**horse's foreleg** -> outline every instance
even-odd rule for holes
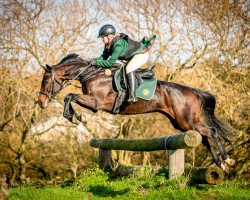
[[[69,120],[71,122],[73,121],[73,117],[75,114],[75,112],[71,104],[72,99],[72,95],[71,93],[67,95],[66,95],[64,99],[65,104],[64,105],[64,109],[63,116]]]
[[[76,94],[70,93],[65,97],[64,102],[65,100],[64,110],[64,114],[62,115],[68,119],[68,120],[72,122],[73,121],[73,117],[75,116],[77,120],[82,121],[80,122],[85,122],[85,116],[81,115],[77,115],[73,108],[72,107],[71,102],[73,102],[81,106],[89,109],[93,111],[97,111],[99,108],[100,110],[101,100],[98,104],[98,99],[96,99],[92,96],[90,95],[80,94]]]

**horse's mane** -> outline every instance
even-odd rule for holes
[[[87,64],[87,61],[80,57],[80,55],[73,53],[71,54],[69,54],[63,58],[62,59],[59,63],[54,66],[64,65],[65,64],[74,62],[75,63],[80,63]],[[112,72],[114,70],[112,69],[117,69],[117,68],[122,66],[121,64],[117,63],[114,64],[114,65],[109,68]]]
[[[82,58],[77,54],[73,53],[74,54],[69,54],[63,58],[62,59],[59,63],[54,66],[58,66],[63,64],[66,64],[70,62],[85,63],[86,65],[86,60],[85,60]]]
[[[78,64],[84,64],[83,67],[86,67],[87,65],[87,71],[86,69],[84,78],[81,79],[81,82],[84,82],[89,79],[99,74],[104,72],[105,68],[99,67],[101,66],[92,65],[90,66],[87,62],[87,61],[82,58],[77,54],[76,54],[72,53],[74,54],[69,54],[63,58],[62,59],[58,64],[54,65],[54,67],[63,67],[64,65],[66,66],[69,64],[73,64],[71,63]],[[119,64],[116,63],[108,69],[112,70],[111,71],[113,75],[117,69],[122,66]],[[77,70],[74,72],[73,73],[77,75],[83,68],[81,67],[77,67]]]

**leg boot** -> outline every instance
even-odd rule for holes
[[[129,95],[127,100],[129,103],[138,101],[138,98],[137,100],[135,92],[136,86],[136,78],[134,72],[131,72],[127,74],[128,87],[128,91]]]

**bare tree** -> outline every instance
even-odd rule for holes
[[[37,104],[37,95],[41,81],[39,75],[40,67],[44,65],[45,61],[54,64],[60,60],[63,56],[72,51],[82,53],[90,52],[86,47],[88,44],[91,48],[92,42],[91,27],[101,19],[101,12],[96,9],[94,14],[90,14],[90,1],[74,1],[70,2],[62,1],[21,1],[11,0],[11,1],[0,1],[1,9],[0,16],[1,20],[0,37],[0,60],[2,65],[1,72],[2,75],[0,79],[1,84],[0,93],[1,110],[0,121],[0,129],[1,157],[0,162],[3,166],[3,170],[10,176],[13,184],[16,179],[22,182],[28,181],[27,172],[31,168],[39,170],[46,174],[46,170],[39,165],[39,161],[57,156],[62,154],[63,145],[50,143],[50,147],[51,151],[46,151],[46,146],[44,142],[36,139],[36,135],[31,130],[32,126],[43,123],[50,119],[51,115],[61,114],[60,110],[55,112],[56,107],[47,110],[45,113],[40,111]],[[68,149],[69,158],[65,161],[73,163],[74,159],[69,159],[76,153]],[[51,130],[52,127],[46,129],[43,133],[37,133],[39,136]],[[91,4],[93,9],[99,4]],[[75,137],[74,142],[79,142]],[[65,126],[71,127],[69,123]],[[66,130],[66,134],[71,132]],[[61,148],[56,150],[56,146]],[[67,143],[62,141],[65,146]],[[66,166],[70,169],[72,167]]]
[[[209,91],[215,94],[217,98],[217,115],[233,127],[239,140],[234,142],[236,150],[227,145],[228,151],[237,159],[237,155],[241,155],[236,169],[242,173],[247,173],[249,153],[245,151],[249,146],[249,102],[249,41],[248,22],[249,2],[240,0],[230,1],[225,0],[215,1],[189,1],[181,0],[177,1],[169,0],[115,1],[103,0],[95,2],[91,1],[49,1],[45,0],[27,1],[8,0],[0,2],[0,60],[1,64],[0,89],[0,171],[5,173],[12,178],[12,184],[16,178],[23,182],[28,181],[30,174],[38,173],[40,177],[52,178],[68,171],[74,178],[95,153],[71,130],[77,126],[64,121],[60,118],[52,125],[48,126],[46,122],[51,122],[54,117],[61,117],[63,98],[68,91],[82,92],[72,86],[64,90],[50,105],[48,109],[44,110],[39,109],[36,102],[41,80],[41,68],[45,63],[56,64],[62,57],[71,52],[81,53],[85,57],[93,57],[97,55],[96,48],[100,42],[95,39],[99,24],[113,21],[120,32],[126,32],[134,39],[139,40],[145,36],[149,37],[156,33],[157,39],[152,51],[152,62],[157,62],[156,77],[162,80],[175,82]],[[134,138],[157,137],[175,132],[168,121],[161,115],[150,114],[142,116],[124,117],[108,115],[102,112],[93,115],[90,111],[76,106],[79,112],[87,112],[88,122],[85,128],[92,135],[98,137],[127,137]],[[164,162],[160,153],[147,155],[124,152],[118,152],[116,159],[120,161],[141,163],[141,159],[145,163]],[[200,164],[211,164],[211,159],[204,153],[195,160]],[[44,129],[33,131],[33,128],[41,125]],[[57,164],[51,166],[54,160]]]

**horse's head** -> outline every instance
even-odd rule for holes
[[[41,85],[41,88],[39,93],[38,102],[41,108],[46,108],[49,102],[53,98],[58,94],[63,87],[62,82],[63,84],[63,81],[58,75],[56,68],[52,67],[51,67],[48,65],[47,64],[45,68],[44,66],[45,71]]]

